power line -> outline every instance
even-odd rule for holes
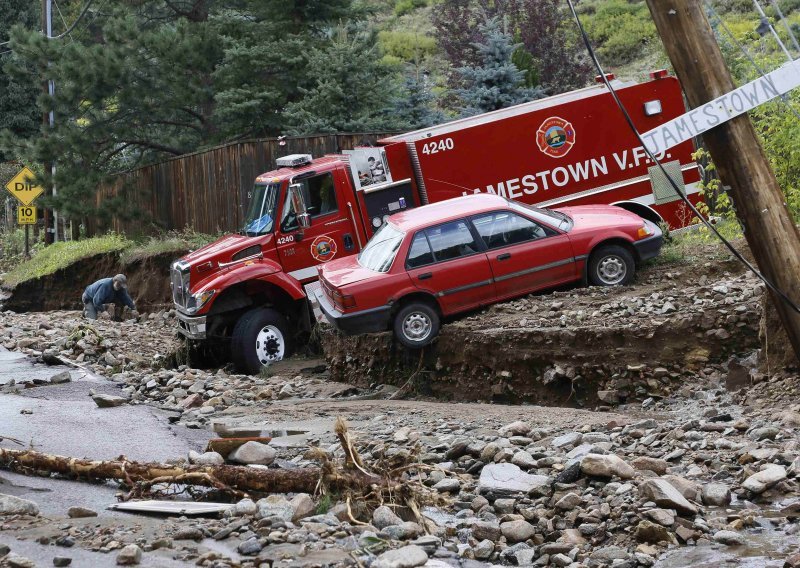
[[[576,11],[572,0],[566,0],[579,29],[581,37],[598,72],[626,121],[647,155],[659,168],[662,173],[669,182],[677,196],[683,201],[697,218],[712,231],[731,253],[794,311],[800,314],[800,307],[796,304],[780,289],[754,266],[726,239],[720,233],[716,227],[701,214],[668,173],[661,163],[646,145],[628,112],[618,96],[616,91],[609,81],[599,61],[589,38]]]
[[[778,4],[775,0],[770,0],[771,4],[776,11],[780,19],[784,25],[793,43],[796,50],[800,53],[800,45],[795,35],[787,21]]]
[[[94,0],[88,0],[85,6],[74,22],[63,33],[57,36],[53,36],[49,39],[58,39],[62,38],[72,32],[78,24],[84,18],[92,4]]]
[[[768,73],[758,64],[744,45],[738,41],[733,33],[710,2],[706,0],[705,5],[715,18],[717,22],[725,31],[734,45],[739,49],[758,73],[763,76]],[[789,111],[793,113],[798,120],[800,120],[800,114],[789,102],[788,95],[784,94],[778,98],[786,107]]]

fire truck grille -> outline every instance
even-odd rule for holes
[[[189,267],[184,268],[176,262],[171,269],[171,279],[172,297],[175,305],[182,308],[187,308],[190,297],[189,289],[190,281]]]

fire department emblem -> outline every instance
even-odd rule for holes
[[[325,235],[315,238],[311,244],[310,249],[313,258],[319,262],[326,262],[334,258],[337,252],[337,246],[335,241],[332,237]]]
[[[575,142],[575,131],[572,125],[567,121],[559,117],[550,117],[544,121],[537,131],[536,136],[537,145],[540,150],[547,155],[556,158],[565,156],[570,150]]]

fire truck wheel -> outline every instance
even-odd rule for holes
[[[276,310],[267,308],[258,308],[245,313],[234,326],[231,344],[232,358],[238,369],[244,373],[257,374],[265,366],[278,361],[290,355],[292,346],[286,318]]]
[[[592,285],[605,286],[627,285],[633,280],[636,268],[633,256],[626,248],[618,245],[604,245],[593,252],[590,258],[588,278]]]
[[[403,345],[410,348],[421,348],[429,345],[438,334],[440,326],[439,316],[435,309],[428,304],[420,302],[413,302],[401,308],[396,315],[394,321],[394,334]]]

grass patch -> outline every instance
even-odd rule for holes
[[[108,235],[79,241],[59,242],[41,249],[29,260],[23,262],[11,270],[5,277],[6,284],[13,286],[25,281],[51,274],[72,264],[82,259],[99,254],[123,251],[131,245],[130,241],[117,234],[108,234]]]
[[[670,240],[664,244],[659,256],[649,261],[654,266],[659,266],[681,264],[689,264],[703,260],[707,261],[722,260],[730,258],[730,253],[713,233],[703,226],[695,229],[685,231],[677,235],[673,233]],[[735,220],[722,220],[716,226],[720,233],[729,241],[735,241],[743,237],[741,226]]]
[[[125,251],[121,256],[121,263],[128,264],[162,254],[171,253],[183,253],[188,250],[195,250],[215,240],[216,236],[201,233],[187,232],[171,233],[161,237],[152,237],[141,243],[134,245]]]

